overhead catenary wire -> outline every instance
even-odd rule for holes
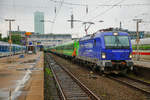
[[[53,32],[53,28],[54,26],[58,15],[64,2],[64,0],[62,0],[60,6],[59,5],[59,10],[58,11],[56,10],[55,16],[54,16],[52,25],[51,26],[51,34]]]
[[[76,3],[63,2],[63,4],[69,5],[82,6],[86,6],[86,4],[76,4],[78,3],[74,4]],[[50,0],[50,1],[58,3],[61,3],[61,1],[54,0]]]
[[[134,3],[136,4],[119,4],[113,5],[109,4],[111,5],[107,4],[97,4],[94,6],[150,6],[150,4],[145,3],[141,4],[140,3],[138,4]],[[65,5],[69,5],[80,6],[87,6],[87,4],[76,3],[64,2]],[[50,0],[50,1],[58,3],[62,2],[60,1],[54,0]]]
[[[111,5],[102,4],[98,4],[93,6],[101,7],[100,6],[104,7],[107,6],[105,7],[113,6],[120,7],[124,7],[127,6],[125,7],[139,6],[150,6],[150,4],[120,4],[116,5],[110,4]],[[37,6],[23,5],[16,5],[15,3],[15,7],[24,8],[52,8],[48,6]],[[9,4],[0,4],[1,8],[2,6],[5,7],[11,7],[12,9],[13,5]],[[63,7],[68,7],[68,9],[70,5],[71,6],[70,4],[66,4],[69,6],[64,6],[63,4]],[[87,5],[88,4],[83,5],[86,7]],[[77,5],[75,6],[80,6],[78,5]],[[82,4],[81,3],[81,5],[82,5]]]
[[[92,12],[92,13],[99,9],[100,7],[101,6],[96,6],[95,8],[88,12]],[[104,5],[109,2],[113,0],[108,0],[101,5]],[[84,17],[84,20],[87,15],[86,15],[80,19],[81,21]],[[118,1],[119,0],[116,0],[111,3]],[[98,22],[97,20],[96,22]],[[89,19],[89,21],[90,21],[90,20]],[[93,22],[93,21],[92,20],[92,22]],[[94,22],[95,22],[95,21],[94,20]]]
[[[119,6],[120,7],[125,6],[129,7],[130,6],[150,6],[150,4],[120,4],[116,5],[97,5],[100,6]]]
[[[88,12],[89,13],[87,14],[80,19],[81,20],[82,20],[87,16],[89,16],[87,15],[94,12],[99,9],[100,6],[96,6],[95,8]],[[109,1],[113,1],[111,0],[109,0],[104,3],[102,5],[109,2]]]
[[[113,8],[117,5],[125,1],[126,0],[122,0],[116,3],[112,6],[100,13],[94,17],[90,19],[90,21],[96,19],[98,17],[102,16],[108,12],[109,11],[113,9],[111,8]]]

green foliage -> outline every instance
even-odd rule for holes
[[[11,40],[12,38],[12,42],[13,44],[17,44],[21,45],[22,44],[21,41],[21,36],[19,35],[12,35]],[[1,39],[0,40],[1,41],[8,42],[9,38],[10,37],[5,37]]]
[[[50,69],[49,68],[45,68],[47,74],[51,76],[52,76],[52,73]]]
[[[1,41],[8,42],[8,37],[5,37],[1,39]]]
[[[12,37],[12,42],[13,44],[17,44],[21,45],[21,36],[19,35],[12,35],[11,39]]]

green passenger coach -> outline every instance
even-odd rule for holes
[[[74,57],[78,55],[79,45],[79,41],[73,41],[63,44],[50,48],[50,52],[51,51],[57,54],[66,56],[70,57]]]

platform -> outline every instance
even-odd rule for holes
[[[147,68],[150,68],[150,61],[144,61],[140,60],[142,61],[133,61],[135,66],[143,67]]]
[[[19,55],[10,57],[1,58],[0,61],[0,81],[1,79],[0,86],[0,100],[9,100],[10,96],[11,98],[11,100],[44,100],[44,83],[43,60],[43,53],[41,52],[39,52],[36,54],[29,55],[25,54],[24,57],[19,57]],[[11,95],[11,96],[8,95],[12,94]]]

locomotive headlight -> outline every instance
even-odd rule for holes
[[[132,54],[130,52],[129,58],[132,58]]]
[[[113,35],[118,35],[118,33],[113,33]]]
[[[103,54],[101,55],[104,60],[106,58],[106,54],[105,53],[101,53]]]

